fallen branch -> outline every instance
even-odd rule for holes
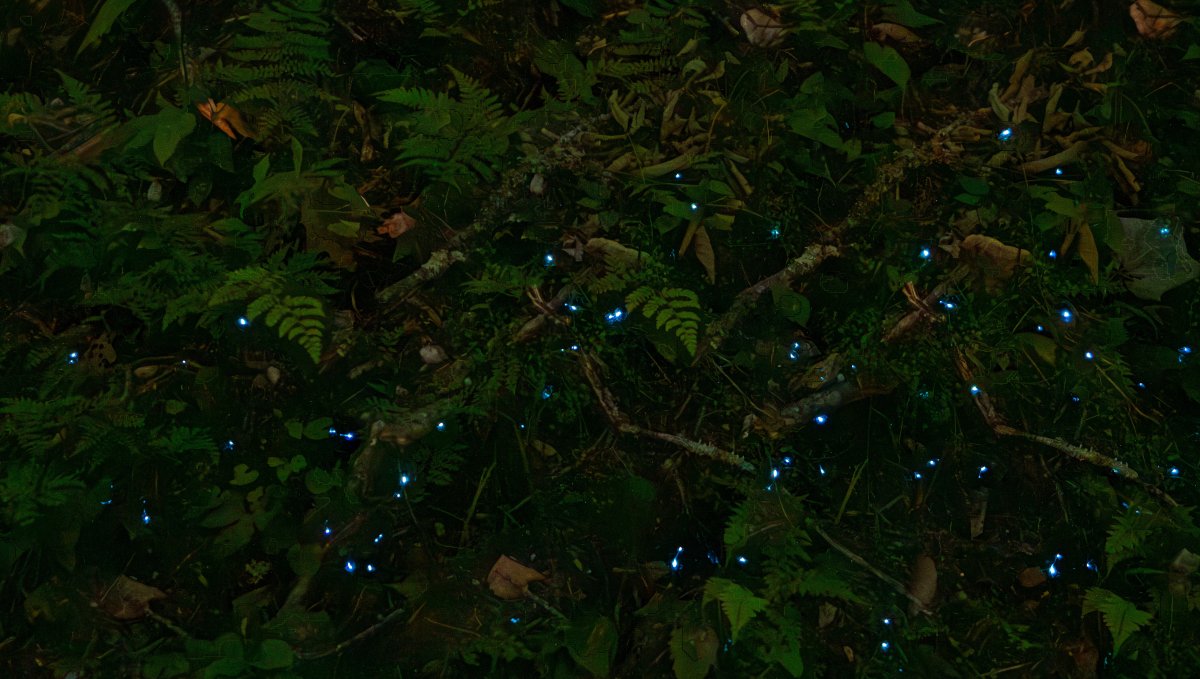
[[[923,601],[908,591],[907,586],[883,572],[844,546],[832,539],[816,522],[810,524],[814,531],[833,548],[855,563],[869,571],[873,575],[891,586],[900,594],[909,599],[914,610],[928,615],[932,614]]]
[[[397,608],[374,624],[351,637],[326,650],[313,652],[295,651],[294,656],[301,660],[308,661],[320,659],[343,652],[352,645],[367,638],[375,633],[384,626],[399,617],[405,610]]]

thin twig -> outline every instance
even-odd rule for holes
[[[915,610],[919,612],[931,615],[932,613],[920,599],[908,591],[904,584],[886,574],[841,544],[834,540],[816,523],[810,524],[815,532],[832,547],[852,561],[862,567],[881,580],[893,587],[897,593],[901,594],[911,601]]]
[[[295,651],[295,657],[307,661],[320,659],[343,652],[352,645],[372,635],[384,626],[397,618],[405,611],[401,608],[397,608],[376,623],[347,639],[330,648],[321,651],[311,652]]]

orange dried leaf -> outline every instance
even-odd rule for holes
[[[383,235],[387,235],[392,238],[397,238],[410,230],[416,226],[416,219],[402,210],[384,220],[383,225],[377,228],[377,233]]]
[[[1164,39],[1171,36],[1182,21],[1182,17],[1150,0],[1137,0],[1130,5],[1129,12],[1141,36],[1153,39]]]
[[[493,566],[487,577],[487,582],[491,590],[497,597],[507,600],[514,600],[524,598],[528,592],[528,584],[546,580],[546,576],[535,570],[523,565],[511,558],[502,555]]]
[[[710,283],[715,283],[716,270],[715,269],[715,255],[711,241],[706,229],[703,225],[697,229],[694,239],[694,245],[693,249],[697,258],[706,270],[708,279]]]
[[[238,110],[228,104],[215,102],[211,98],[204,102],[197,104],[197,108],[201,115],[232,139],[237,140],[239,134],[243,137],[250,137],[254,136]]]

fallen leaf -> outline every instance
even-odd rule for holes
[[[232,139],[237,140],[239,134],[244,137],[254,137],[238,110],[226,103],[218,103],[210,98],[205,102],[197,103],[197,108],[201,115]]]
[[[1182,17],[1150,0],[1137,0],[1130,5],[1129,12],[1141,36],[1153,39],[1164,39],[1169,37],[1174,33],[1177,26],[1182,21]]]
[[[377,226],[377,233],[388,236],[395,239],[407,232],[416,226],[416,222],[415,218],[407,214],[404,210],[400,211],[388,217],[379,228]]]
[[[1018,581],[1021,586],[1027,588],[1032,588],[1037,587],[1046,582],[1047,578],[1045,574],[1040,568],[1034,567],[1028,567],[1019,572],[1018,577]]]
[[[983,275],[984,281],[989,290],[993,290],[1002,283],[1010,279],[1018,265],[1028,263],[1031,259],[1031,253],[1023,249],[1007,245],[996,239],[978,234],[971,234],[964,239],[960,245],[960,251],[965,254],[969,263]]]
[[[928,609],[936,594],[938,576],[935,562],[929,556],[921,554],[914,561],[912,571],[908,587],[908,591],[924,608]],[[910,615],[914,615],[919,610],[915,601],[910,607]]]
[[[751,8],[743,13],[740,18],[740,24],[749,42],[753,45],[760,47],[772,47],[777,45],[782,41],[784,26],[779,18],[756,8]]]
[[[487,582],[491,591],[499,598],[507,600],[514,600],[524,598],[528,592],[528,584],[546,580],[546,576],[535,570],[525,566],[507,556],[502,555],[493,566],[487,577]]]
[[[869,32],[870,37],[877,41],[890,40],[907,45],[912,45],[919,44],[921,40],[918,35],[908,28],[898,24],[892,23],[884,22],[873,25]]]
[[[146,585],[125,576],[121,575],[104,591],[97,604],[100,608],[114,619],[123,621],[140,619],[148,613],[150,601],[165,599],[167,595],[160,589]]]

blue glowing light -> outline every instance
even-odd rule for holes
[[[748,561],[747,557],[743,556],[739,556],[736,561],[741,565],[745,566],[748,562]]]
[[[886,626],[890,626],[893,622],[891,618],[890,617],[886,617],[882,619],[882,624]]]
[[[920,472],[915,472],[914,471],[913,476],[915,480],[920,480],[924,477],[923,476]]]
[[[546,385],[541,393],[541,397],[544,401],[552,397],[553,391],[553,385]]]
[[[932,458],[927,461],[927,466],[931,468],[935,468],[938,464],[938,460],[936,458]]]
[[[706,555],[707,559],[714,565],[720,565],[720,560],[717,554],[713,551],[709,550]]]
[[[989,466],[983,465],[978,468],[978,478],[982,478],[984,474],[988,473],[990,470]]]
[[[1059,572],[1056,566],[1053,562],[1047,569],[1047,573],[1050,578],[1054,578],[1058,576]]]
[[[1167,226],[1163,226],[1159,228],[1159,234],[1162,236],[1166,236],[1170,235],[1170,228]]]
[[[932,250],[927,247],[923,247],[919,252],[919,257],[924,260],[929,260],[932,256]]]
[[[1035,330],[1036,332],[1041,333],[1045,331],[1045,329],[1043,325],[1039,324],[1035,326]]]
[[[812,420],[818,425],[822,425],[826,424],[828,420],[828,416],[822,413],[815,416]]]
[[[679,571],[682,567],[679,557],[683,551],[683,547],[679,546],[675,555],[672,559],[670,563],[670,569],[673,571]]]
[[[373,540],[374,545],[375,544],[379,544],[384,538],[384,534],[383,533],[379,533]]]
[[[239,327],[248,327],[250,324],[250,320],[245,316],[241,316],[237,318],[236,322]]]
[[[1193,350],[1190,346],[1186,345],[1179,348],[1178,353],[1185,355],[1191,354]]]
[[[1060,310],[1059,315],[1061,319],[1064,323],[1071,323],[1074,317],[1073,312],[1069,309],[1063,308],[1065,309]]]
[[[939,304],[948,311],[952,311],[957,310],[958,306],[955,302],[948,300],[940,300]]]
[[[1052,260],[1056,260],[1058,255],[1057,250],[1053,249],[1052,249],[1048,252],[1048,258]]]
[[[772,240],[778,239],[781,235],[781,229],[777,226],[775,226],[770,229],[769,236]]]
[[[79,352],[73,351],[68,354],[67,361],[68,365],[74,365],[78,363],[79,356]]]
[[[605,315],[605,319],[608,324],[614,324],[622,321],[625,315],[625,311],[619,307],[614,309]]]
[[[110,499],[104,500],[100,502],[100,505],[106,506],[112,504],[113,500],[111,497]]]
[[[338,435],[338,434],[337,430],[333,427],[331,425],[328,429],[328,436],[333,437]]]
[[[793,459],[789,456],[785,457],[783,457],[781,461],[785,466],[789,466],[793,463]]]
[[[353,559],[347,559],[343,565],[343,569],[348,573],[353,573],[357,570],[357,565]]]
[[[580,306],[570,303],[566,303],[565,306],[570,313],[576,313],[581,310]]]
[[[1088,559],[1085,564],[1085,568],[1093,572],[1098,572],[1098,567],[1094,560]]]
[[[326,523],[323,528],[323,535],[327,537],[331,535],[333,531],[331,527]]]
[[[228,439],[224,444],[223,449],[227,451],[231,451],[235,449],[235,443],[232,439]]]
[[[509,621],[510,623],[515,625],[521,622],[521,618],[516,616],[512,616],[514,617],[510,617]]]
[[[339,435],[344,439],[350,441],[354,440],[356,438],[356,434],[353,432],[345,432]]]
[[[980,394],[982,389],[976,385],[970,385],[969,391],[971,395],[976,396]]]
[[[579,351],[580,347],[581,346],[577,344],[573,344],[568,347],[572,351]]]
[[[1085,359],[1089,361],[1094,359],[1094,354],[1093,352],[1089,350],[1090,351],[1085,351],[1083,355]]]
[[[693,202],[689,206],[692,211],[694,211],[698,210],[699,206],[697,203]]]
[[[544,265],[548,267],[554,265],[555,261],[555,256],[551,253],[546,253],[543,258]]]
[[[997,135],[998,139],[1002,141],[1007,141],[1011,139],[1014,133],[1013,128],[1007,127],[999,131]]]
[[[1063,169],[1060,167],[1054,169],[1054,174],[1057,176],[1062,176],[1063,174]]]
[[[823,465],[818,465],[818,471],[821,476],[826,476],[827,472]]]
[[[446,427],[445,422],[438,422],[435,427],[437,431],[441,432],[445,431]]]
[[[674,179],[678,180],[682,180],[684,175],[680,172],[676,172],[674,175]]]
[[[1137,389],[1138,388],[1143,390],[1147,388],[1147,384],[1141,381],[1136,382]]]
[[[889,651],[890,647],[890,642],[886,641],[882,641],[880,644],[881,651],[885,653]]]
[[[1077,404],[1081,402],[1081,397],[1077,396],[1079,395],[1072,394],[1070,398],[1071,398],[1072,403]]]
[[[373,564],[368,563],[366,566],[366,571],[369,573],[373,573],[377,570]]]
[[[1177,467],[1173,466],[1168,469],[1168,474],[1173,477],[1179,477],[1182,471]]]
[[[401,487],[407,486],[410,482],[410,477],[406,474],[401,474],[399,478],[399,483]]]

